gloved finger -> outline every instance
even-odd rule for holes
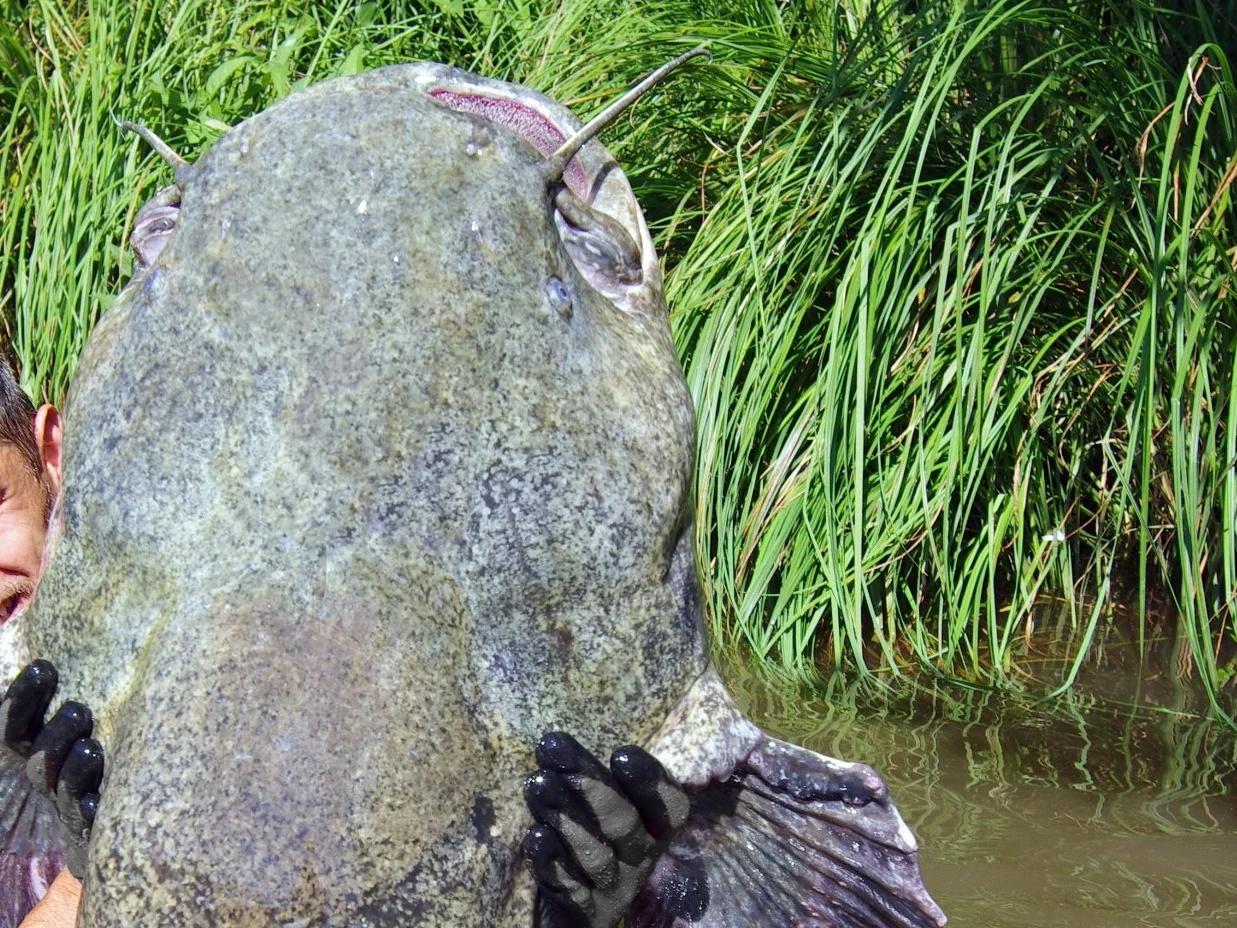
[[[0,741],[24,756],[29,756],[32,744],[42,729],[47,710],[58,686],[58,673],[50,661],[36,660],[21,671],[8,688],[0,702]]]
[[[658,841],[667,841],[685,822],[690,811],[690,804],[687,794],[669,778],[661,764],[652,755],[635,745],[627,745],[616,750],[611,757],[611,769],[618,784],[637,810],[646,830]]]
[[[539,767],[550,769],[562,774],[582,774],[609,779],[609,772],[594,755],[581,746],[575,738],[566,732],[552,731],[543,736],[536,746],[535,753]]]
[[[591,889],[575,869],[568,852],[553,829],[544,825],[537,825],[529,830],[523,843],[523,854],[531,864],[541,895],[552,911],[550,920],[553,924],[572,925],[586,924],[591,912]]]
[[[66,805],[72,804],[74,816],[80,815],[80,802],[87,795],[97,793],[102,780],[104,769],[104,753],[100,743],[92,738],[83,738],[74,742],[60,770],[56,791],[58,802],[62,799]]]
[[[78,739],[89,738],[93,731],[93,717],[89,709],[81,703],[70,701],[63,704],[34,740],[31,756],[27,764],[27,774],[36,789],[48,795],[54,794],[62,765]]]
[[[79,802],[79,807],[82,818],[86,822],[88,826],[92,826],[97,815],[100,795],[97,791],[86,795],[81,798]]]
[[[605,889],[612,887],[618,876],[618,861],[614,850],[601,833],[594,813],[581,802],[565,781],[563,776],[552,770],[542,769],[525,779],[524,794],[527,805],[537,820],[555,831],[576,866],[593,886]]]
[[[80,882],[85,879],[89,856],[88,851],[88,845],[86,841],[66,842],[65,853],[65,866],[71,875]]]
[[[97,807],[98,787],[101,781],[104,767],[104,758],[101,746],[94,739],[84,738],[74,742],[61,768],[55,795],[56,805],[66,849],[66,864],[76,879],[84,878],[88,853],[88,844],[91,827]],[[94,803],[83,806],[83,800],[88,796],[94,796]],[[86,811],[91,813],[87,819]]]

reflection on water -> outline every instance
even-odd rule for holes
[[[927,692],[895,698],[836,686],[825,692],[776,692],[739,668],[727,668],[733,691],[745,710],[773,733],[831,756],[870,763],[884,775],[905,818],[920,838],[923,880],[956,928],[1026,928],[1033,925],[1078,928],[1237,926],[1237,740],[1231,731],[1209,720],[1166,713],[1072,705],[1052,712],[980,693],[964,705]]]

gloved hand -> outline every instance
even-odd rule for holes
[[[569,735],[560,732],[546,735],[537,745],[536,756],[540,768],[525,779],[525,800],[539,824],[530,829],[524,842],[524,855],[530,860],[538,887],[538,928],[614,928],[633,903],[673,835],[686,821],[690,807],[687,795],[669,779],[659,761],[635,745],[621,747],[612,754],[609,770]]]
[[[89,835],[97,811],[104,766],[102,746],[92,738],[93,718],[89,709],[81,703],[66,701],[49,721],[43,721],[58,686],[58,674],[53,665],[43,660],[37,660],[25,668],[10,685],[0,701],[0,741],[27,759],[27,775],[35,789],[53,799],[59,816],[61,833],[65,843],[68,869],[79,880],[84,876]]]

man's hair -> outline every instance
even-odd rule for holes
[[[43,463],[34,435],[35,408],[18,383],[11,363],[12,355],[11,350],[5,349],[0,357],[0,446],[8,445],[17,448],[26,460],[36,477],[42,479]]]

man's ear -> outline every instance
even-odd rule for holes
[[[56,408],[49,404],[44,404],[37,410],[34,425],[36,445],[43,463],[44,475],[51,488],[53,496],[58,496],[61,485],[61,453],[63,434],[62,420]]]

